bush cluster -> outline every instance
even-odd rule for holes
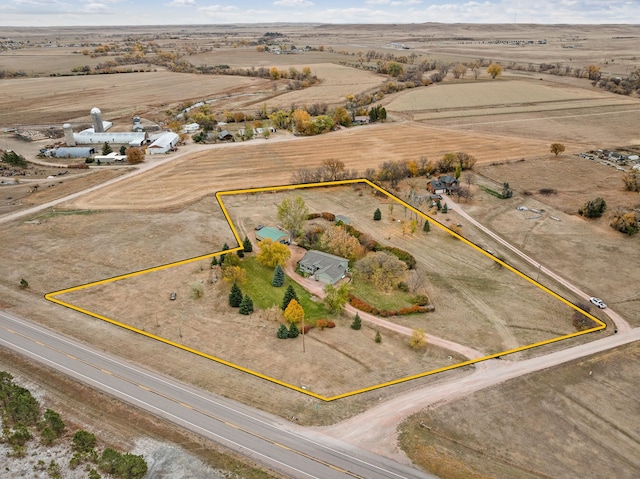
[[[428,307],[422,306],[415,304],[409,307],[406,307],[395,310],[381,310],[371,305],[365,301],[350,294],[349,299],[349,303],[355,308],[364,312],[383,317],[400,316],[428,312],[432,310]]]

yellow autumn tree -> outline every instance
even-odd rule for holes
[[[288,247],[280,243],[274,243],[269,237],[260,242],[259,245],[259,251],[255,259],[261,264],[273,268],[277,265],[284,266],[287,261],[290,257],[291,253]]]
[[[304,316],[304,311],[302,307],[296,299],[292,299],[285,310],[284,313],[285,318],[291,323],[297,323],[301,322]]]
[[[486,72],[494,79],[502,74],[503,70],[502,66],[496,63],[491,63],[487,68]]]

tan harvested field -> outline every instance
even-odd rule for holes
[[[178,207],[192,202],[203,196],[217,191],[264,186],[275,186],[289,183],[295,170],[299,168],[315,168],[328,158],[340,158],[349,170],[355,169],[363,175],[366,168],[376,168],[381,162],[389,160],[417,160],[422,157],[437,158],[448,152],[465,151],[473,154],[480,163],[541,155],[549,149],[546,141],[504,139],[482,134],[451,132],[407,122],[399,122],[343,130],[320,136],[279,142],[254,140],[248,144],[234,144],[178,160],[130,181],[126,180],[75,201],[73,206],[81,208],[113,209],[128,208],[133,204],[137,208],[160,209]]]
[[[562,110],[598,106],[639,104],[636,100],[618,96],[607,92],[568,86],[553,85],[534,80],[512,79],[505,79],[490,81],[439,84],[431,88],[410,90],[389,103],[387,107],[391,111],[410,112],[417,121],[432,118],[432,112],[455,113],[456,117],[476,116],[490,109],[492,114],[519,113],[527,110],[536,111]]]
[[[466,211],[524,252],[590,294],[598,295],[635,327],[640,325],[637,259],[639,235],[627,238],[609,228],[609,214],[619,207],[639,208],[640,196],[621,191],[621,171],[572,155],[589,149],[640,146],[640,100],[595,89],[588,80],[510,69],[493,82],[482,72],[478,81],[446,79],[443,83],[386,95],[381,102],[390,114],[388,123],[347,129],[313,138],[293,137],[281,130],[268,141],[211,145],[159,167],[46,212],[0,226],[0,286],[2,307],[124,358],[279,415],[297,416],[302,424],[330,425],[408,390],[464,378],[473,368],[465,368],[321,405],[301,394],[43,300],[47,292],[214,251],[233,239],[212,194],[219,190],[287,184],[296,168],[320,166],[325,159],[340,159],[360,173],[390,160],[437,160],[446,152],[464,151],[478,158],[472,200],[461,204]],[[220,27],[114,27],[108,39],[85,29],[4,29],[2,35],[42,42],[49,37],[63,43],[120,41],[130,35],[158,43],[165,52],[197,44],[213,50],[183,57],[194,65],[311,67],[323,82],[306,90],[287,92],[285,79],[274,88],[270,80],[174,73],[152,65],[154,72],[73,77],[45,77],[84,64],[94,65],[113,56],[91,58],[72,53],[75,47],[28,49],[0,53],[0,70],[37,72],[42,78],[1,79],[0,128],[89,123],[89,110],[97,105],[116,130],[128,130],[133,114],[166,123],[166,110],[190,101],[213,99],[210,110],[220,117],[225,109],[255,113],[260,106],[344,105],[344,94],[368,91],[389,79],[357,68],[359,53],[370,50],[397,55],[416,53],[416,64],[426,59],[452,62],[488,59],[526,69],[546,62],[576,69],[595,63],[606,74],[625,76],[639,67],[636,25],[415,25],[273,25]],[[428,460],[443,478],[480,477],[636,477],[638,450],[636,345],[504,383],[468,398],[432,408],[408,425],[412,435],[427,433],[420,420],[432,427],[426,447],[412,442],[408,454],[417,461]],[[484,256],[466,254],[461,243],[436,232],[410,239],[395,230],[385,205],[381,226],[369,230],[412,251],[421,263],[421,273],[428,277],[436,313],[427,316],[427,331],[488,351],[571,331],[567,309],[512,280],[513,274],[489,264]],[[105,310],[153,333],[158,331],[175,340],[178,319],[177,337],[200,344],[196,334],[211,331],[192,317],[215,322],[237,318],[209,313],[224,299],[210,284],[201,306],[188,298],[188,284],[195,278],[208,279],[206,264],[195,263],[103,287],[113,302],[127,300],[129,307],[108,304]],[[99,182],[117,173],[103,171],[80,179],[53,180],[57,186],[26,194],[31,177],[18,186],[3,186],[3,213],[39,203]],[[365,361],[352,361],[317,382],[322,392],[341,391],[358,374],[375,381],[397,372],[387,357],[380,372],[369,370],[374,342],[357,344]],[[287,44],[325,46],[324,51],[280,56],[257,52],[254,46],[231,48],[232,42],[260,37],[266,31],[284,32]],[[462,234],[535,279],[538,272],[453,213],[434,217],[445,224],[461,223]],[[309,196],[318,209],[350,214],[362,229],[372,228],[370,203],[338,192],[329,200]],[[243,195],[229,205],[248,231],[274,206],[273,202],[256,205]],[[384,335],[383,350],[405,348],[400,356],[411,368],[449,361],[442,351],[431,350],[417,361],[404,342]],[[597,196],[605,197],[610,209],[601,220],[587,221],[575,215],[578,206]],[[614,333],[609,330],[508,357],[516,361]],[[294,383],[308,380],[323,360],[297,374],[287,370],[280,356],[271,366]],[[481,184],[498,190],[505,180],[515,189],[513,198],[501,201],[479,190]],[[317,343],[320,352],[336,360],[347,355],[341,343]],[[34,154],[41,142],[25,145],[2,138],[0,146]],[[106,298],[96,290],[76,295],[89,306],[100,306]],[[573,301],[573,296],[542,274],[539,282]],[[565,155],[550,157],[549,144],[558,140],[568,147]],[[546,39],[546,44],[509,45],[495,40]],[[403,327],[424,326],[422,317],[395,319]],[[255,315],[250,324],[259,332],[273,325]],[[224,352],[239,349],[236,340],[214,346]],[[349,327],[346,319],[318,340]],[[180,296],[174,304],[165,299],[174,285]],[[557,188],[554,196],[538,195],[539,188]],[[388,42],[403,42],[410,50],[390,48]],[[18,289],[21,277],[29,280],[30,289]],[[424,192],[426,179],[416,179],[417,188]],[[402,182],[398,195],[406,195],[409,185]],[[521,204],[542,212],[517,211]],[[510,298],[526,293],[517,304]]]
[[[0,98],[0,125],[31,124],[60,124],[68,121],[79,122],[90,122],[89,110],[96,106],[101,107],[104,119],[126,118],[127,128],[132,116],[140,113],[141,107],[146,112],[151,111],[156,113],[185,100],[221,97],[240,92],[245,93],[266,88],[267,80],[240,77],[222,76],[202,76],[191,74],[181,74],[160,71],[158,72],[49,78],[34,78],[3,80],[2,85],[13,93]]]

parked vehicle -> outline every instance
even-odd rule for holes
[[[595,305],[599,308],[601,309],[605,309],[607,306],[602,300],[596,297],[590,297],[589,299],[591,303]]]

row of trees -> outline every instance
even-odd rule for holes
[[[2,437],[12,448],[10,456],[17,458],[25,457],[27,453],[27,443],[35,440],[34,433],[38,431],[42,445],[52,446],[61,440],[66,430],[66,426],[59,413],[47,408],[41,418],[40,413],[40,404],[28,390],[15,384],[10,373],[0,371],[0,413],[3,425]],[[97,441],[96,436],[82,429],[73,434],[70,446],[73,454],[68,467],[74,469],[83,463],[92,463],[103,472],[124,479],[141,479],[147,472],[147,464],[142,456],[119,452],[107,447],[100,456],[96,450]],[[34,465],[34,470],[46,470],[50,477],[62,477],[62,466],[53,460],[47,465],[43,460]],[[100,479],[100,474],[91,465],[87,465],[89,479]]]

